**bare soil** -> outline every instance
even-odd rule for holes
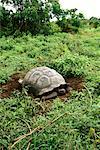
[[[0,84],[0,89],[1,87],[2,91],[0,94],[0,98],[5,98],[10,97],[12,92],[16,90],[20,90],[21,88],[21,86],[18,81],[20,79],[20,75],[21,74],[17,73],[12,75],[10,80],[8,82],[4,84]]]
[[[1,99],[10,97],[13,91],[17,90],[21,91],[21,86],[18,82],[19,79],[22,78],[22,75],[18,73],[12,75],[10,80],[5,84],[0,84],[0,89],[2,89],[2,93],[1,91],[0,96]],[[74,90],[79,91],[81,91],[82,90],[84,86],[84,82],[83,78],[79,77],[81,78],[75,77],[70,77],[66,79],[65,79],[67,83],[69,83],[71,88]],[[58,97],[63,100],[64,99],[70,96],[70,92],[66,93],[65,95],[61,96]]]

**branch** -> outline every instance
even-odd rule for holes
[[[11,149],[18,143],[22,140],[26,138],[26,137],[31,135],[35,132],[37,132],[37,131],[41,133],[43,131],[49,126],[51,125],[61,118],[66,115],[72,114],[73,113],[69,113],[65,112],[65,113],[59,116],[53,120],[48,122],[48,123],[45,127],[41,126],[39,126],[35,128],[28,133],[20,136],[17,138],[16,137],[16,142],[14,142],[14,144],[8,149]]]

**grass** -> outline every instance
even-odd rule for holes
[[[71,95],[67,101],[62,101],[58,98],[51,101],[44,102],[33,99],[29,96],[26,96],[18,91],[14,91],[10,98],[1,99],[0,102],[0,149],[12,149],[19,150],[23,149],[39,150],[37,149],[46,150],[54,150],[58,149],[65,150],[63,149],[70,150],[94,150],[99,150],[100,138],[99,136],[100,132],[99,118],[100,112],[100,71],[100,28],[97,29],[88,29],[80,30],[80,33],[74,35],[65,33],[58,33],[46,37],[41,35],[33,37],[31,35],[19,37],[14,39],[11,37],[2,37],[0,40],[0,83],[2,84],[7,82],[12,74],[16,73],[24,74],[30,69],[37,66],[41,66],[45,65],[55,69],[65,77],[74,76],[79,77],[83,77],[85,82],[85,87],[81,92],[73,91]],[[14,143],[16,138],[20,137],[20,140],[17,139],[17,143]],[[24,135],[22,140],[21,136]]]

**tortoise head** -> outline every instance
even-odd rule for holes
[[[69,83],[64,84],[66,85],[62,85],[58,88],[58,92],[60,95],[64,95],[67,91],[67,93],[71,91],[73,89],[71,88]]]
[[[66,89],[64,88],[58,88],[58,92],[60,95],[64,95],[66,93]]]

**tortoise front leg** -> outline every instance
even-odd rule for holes
[[[51,99],[57,97],[57,92],[52,92],[52,93],[46,96],[42,96],[41,99],[44,100]]]

